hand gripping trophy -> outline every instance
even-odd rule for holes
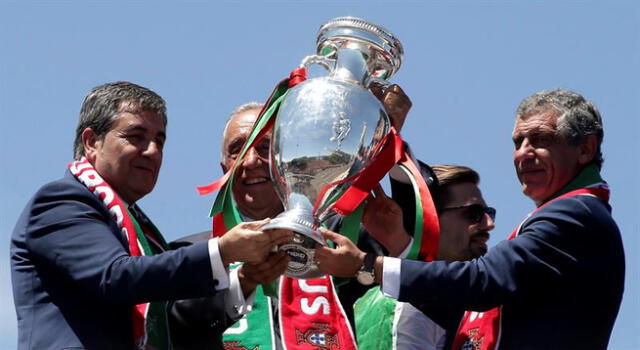
[[[366,169],[380,152],[383,140],[390,130],[390,120],[382,105],[369,89],[372,84],[387,85],[386,81],[400,68],[403,57],[403,49],[399,40],[383,27],[352,17],[341,17],[326,22],[319,29],[317,40],[317,54],[304,58],[300,67],[318,64],[327,69],[328,75],[307,80],[290,89],[279,108],[272,138],[270,163],[271,174],[285,210],[262,229],[284,228],[295,232],[293,242],[280,246],[291,258],[286,274],[298,278],[315,278],[321,275],[314,260],[315,244],[326,244],[317,229],[333,213],[332,206],[353,183],[354,179]]]

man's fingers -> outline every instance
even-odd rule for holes
[[[289,242],[292,238],[293,236],[293,232],[289,230],[281,229],[276,229],[272,230],[265,231],[270,237],[272,243],[277,244],[281,244]]]
[[[331,256],[333,249],[329,247],[323,246],[315,249],[315,255],[316,259],[321,260],[329,258]]]
[[[393,85],[386,90],[382,101],[385,108],[390,117],[392,125],[399,131],[401,130],[407,116],[412,106],[412,103],[410,99],[398,85]]]
[[[384,97],[384,93],[381,85],[376,83],[374,83],[370,85],[370,91],[382,102]]]
[[[240,224],[244,226],[241,227],[248,229],[253,230],[258,230],[263,226],[270,222],[271,218],[265,218],[265,219],[257,221],[247,222]]]
[[[332,241],[341,246],[345,244],[345,240],[348,241],[348,238],[345,237],[339,234],[324,228],[325,227],[320,227],[320,231],[323,235],[324,238]]]

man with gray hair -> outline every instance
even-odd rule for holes
[[[274,246],[290,240],[291,232],[281,231],[262,232],[260,228],[268,221],[247,222],[233,228],[223,237],[207,240],[170,252],[162,236],[135,202],[153,190],[159,173],[166,136],[166,109],[164,100],[152,90],[127,82],[114,82],[95,87],[86,97],[82,106],[74,146],[75,161],[70,164],[63,178],[44,185],[27,204],[14,229],[11,241],[11,273],[16,311],[18,318],[18,349],[170,349],[166,321],[167,302],[171,300],[209,296],[230,288],[227,265],[235,261],[262,262]]]
[[[611,215],[608,186],[600,176],[602,161],[600,148],[603,137],[602,119],[595,106],[580,95],[566,90],[537,93],[523,101],[517,111],[513,136],[515,169],[524,194],[533,200],[537,208],[527,216],[508,238],[488,251],[486,255],[467,262],[421,262],[376,256],[374,266],[375,281],[382,284],[382,291],[388,296],[417,305],[427,311],[431,305],[467,309],[452,349],[606,349],[623,294],[625,261],[620,233]],[[316,255],[324,272],[340,276],[353,276],[363,264],[366,254],[360,251],[345,237],[329,231],[324,235],[338,244],[338,249],[319,248]]]
[[[220,296],[177,301],[171,309],[170,325],[175,349],[204,349],[268,347],[283,348],[280,330],[280,322],[287,324],[288,319],[279,315],[278,301],[266,297],[259,285],[269,284],[283,273],[289,261],[285,253],[277,252],[270,255],[264,263],[246,263],[231,272],[231,276],[237,276],[242,293],[249,304],[254,304],[245,311],[251,310],[236,326],[230,327],[240,314],[224,309],[229,305]],[[237,164],[231,189],[234,207],[241,220],[258,220],[275,217],[283,211],[283,206],[269,172],[269,152],[271,133],[267,133],[262,140],[249,149],[241,162]],[[220,164],[223,174],[232,168],[251,132],[263,105],[255,102],[249,102],[238,107],[230,114],[225,126],[222,139]],[[409,99],[399,87],[395,85],[384,91],[374,91],[390,114],[394,124],[399,127],[404,120],[411,106]],[[351,318],[353,310],[351,304],[367,290],[363,286],[350,286],[342,288],[339,294],[340,301],[343,305],[347,318]],[[175,247],[185,246],[211,237],[212,231],[204,231],[170,243]],[[381,246],[361,230],[360,245],[366,249],[377,249],[382,252]],[[327,223],[333,229],[339,229],[342,220],[336,217]],[[393,250],[392,244],[384,245],[387,250]],[[220,333],[226,329],[224,339],[220,339]],[[214,229],[221,223],[214,220]]]

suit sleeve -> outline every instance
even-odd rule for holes
[[[511,240],[502,242],[489,250],[485,256],[468,262],[448,262],[440,261],[428,263],[403,260],[401,266],[399,300],[411,303],[420,307],[427,307],[431,305],[445,305],[470,310],[483,311],[505,303],[530,287],[542,284],[548,285],[565,278],[570,278],[577,273],[588,254],[598,250],[594,245],[600,244],[596,233],[607,232],[600,221],[595,219],[604,215],[609,216],[604,205],[596,198],[584,196],[574,196],[551,203],[534,215],[524,224],[520,235]]]
[[[48,275],[71,280],[78,288],[109,302],[134,304],[149,301],[199,297],[213,294],[217,281],[211,278],[212,270],[206,241],[181,249],[147,257],[131,257],[125,248],[123,239],[105,207],[88,191],[60,186],[51,186],[40,191],[33,202],[31,216],[25,231],[28,248],[34,259],[44,269],[50,270]]]

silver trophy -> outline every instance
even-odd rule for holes
[[[382,140],[390,130],[390,120],[382,105],[369,89],[372,84],[387,85],[386,80],[399,69],[403,56],[403,49],[399,40],[383,27],[352,17],[340,17],[324,23],[319,30],[317,40],[317,54],[304,58],[301,67],[319,64],[328,69],[328,76],[309,79],[290,89],[278,112],[271,144],[270,170],[279,196],[286,210],[262,229],[283,228],[296,232],[291,242],[280,246],[291,258],[286,274],[292,277],[307,279],[321,276],[314,258],[316,244],[327,245],[318,231],[319,225],[332,215],[331,205],[353,182],[355,176],[369,165],[379,151]]]

